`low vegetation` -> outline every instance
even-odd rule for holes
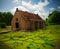
[[[9,30],[11,30],[11,26],[6,26],[6,28],[0,28],[0,32],[5,32]]]
[[[55,44],[57,40],[59,40],[60,38],[59,37],[60,36],[60,25],[51,25],[46,27],[46,29],[43,30],[32,31],[32,32],[21,32],[22,31],[10,32],[10,33],[6,33],[6,34],[0,34],[0,41],[1,41],[13,49],[54,49],[55,48]],[[3,48],[4,46],[1,49],[5,49]],[[0,42],[1,43],[1,42]],[[1,45],[1,44],[0,45]],[[1,46],[0,46],[1,47]]]

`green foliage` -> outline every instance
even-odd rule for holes
[[[46,17],[45,24],[47,27],[49,23],[48,24],[48,19]]]
[[[9,12],[0,12],[0,21],[1,23],[5,23],[6,25],[10,25],[11,23],[11,22],[13,15]]]
[[[6,23],[1,23],[0,26],[0,28],[6,28]]]
[[[10,40],[14,40],[15,39],[11,36],[10,35]]]
[[[30,49],[29,45],[27,48],[28,49]]]
[[[58,11],[54,11],[50,14],[49,15],[47,20],[46,18],[46,24],[60,24],[60,12]]]
[[[4,34],[0,34],[0,41],[2,41],[7,45],[9,46],[13,49],[53,49],[55,45],[56,41],[56,40],[60,39],[60,25],[51,25],[47,26],[48,27],[44,30],[40,30],[42,29],[36,31],[30,32],[22,32],[20,31],[12,32]],[[3,48],[1,45],[1,49]],[[19,40],[16,40],[17,39]],[[32,41],[33,41],[33,42],[32,43]]]
[[[36,49],[40,49],[40,47],[39,47]]]
[[[20,44],[23,45],[23,43]]]
[[[0,41],[0,49],[12,49],[4,43]]]

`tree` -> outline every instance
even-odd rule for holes
[[[60,12],[58,11],[53,11],[50,15],[49,13],[48,19],[46,21],[50,24],[60,24]]]
[[[0,27],[2,23],[4,25],[5,23],[5,27],[7,25],[11,25],[11,21],[13,16],[10,12],[0,12]]]
[[[5,11],[3,14],[5,18],[4,17],[5,22],[7,25],[11,25],[11,21],[13,16],[10,12],[5,13]]]

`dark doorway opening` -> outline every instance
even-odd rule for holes
[[[16,29],[19,29],[19,23],[16,23]]]
[[[37,31],[38,27],[38,22],[36,20],[35,24],[35,28]]]
[[[43,28],[42,27],[41,23],[42,23],[40,20],[39,25],[39,29]]]

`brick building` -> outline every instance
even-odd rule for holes
[[[12,19],[11,24],[11,29],[14,30],[23,30],[21,31],[30,30],[35,30],[44,28],[45,24],[44,25],[44,20],[37,14],[30,13],[26,11],[17,10],[19,9],[17,8],[15,13]]]

